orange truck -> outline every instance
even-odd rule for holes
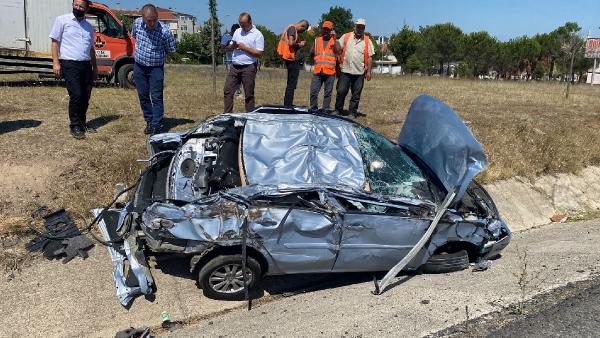
[[[48,37],[55,18],[60,15],[72,12],[72,0],[0,0],[0,32],[0,74],[15,73],[33,73],[52,74],[51,41]],[[108,6],[96,2],[92,2],[86,18],[95,29],[94,40],[100,79],[114,83],[125,88],[132,88],[136,86],[133,77],[134,50],[135,40],[125,26]]]

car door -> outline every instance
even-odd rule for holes
[[[364,201],[337,197],[345,205],[347,210],[343,214],[343,222],[341,230],[340,249],[333,271],[338,272],[365,271],[380,271],[390,269],[406,255],[424,233],[430,221],[425,211],[422,215],[412,215],[408,208],[379,205]]]
[[[366,198],[354,197],[350,194],[336,197],[344,210],[339,255],[334,266],[334,271],[373,271],[389,269],[405,256],[424,233],[431,219],[431,213],[435,204],[428,180],[419,166],[398,146],[368,128],[357,126],[354,130],[362,157],[366,180],[364,188]]]
[[[325,211],[295,203],[277,202],[282,197],[273,200],[268,205],[251,207],[249,212],[250,226],[251,231],[258,236],[259,240],[272,259],[274,266],[271,272],[276,274],[285,273],[300,273],[331,272],[338,250],[338,246],[340,235],[340,225],[334,218]],[[290,196],[295,199],[296,194]]]
[[[110,74],[112,71],[114,63],[118,58],[123,56],[132,55],[133,51],[133,46],[129,38],[124,34],[128,34],[112,15],[99,8],[91,8],[87,15],[87,20],[91,23],[94,28],[94,44],[99,72]]]

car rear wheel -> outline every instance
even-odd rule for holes
[[[199,272],[198,281],[205,295],[210,298],[228,300],[238,300],[243,299],[244,295],[243,277],[242,270],[242,259],[241,255],[226,255],[215,257],[202,267]],[[253,258],[248,256],[246,267],[246,279],[248,290],[256,285],[261,275],[261,268],[259,263]]]
[[[432,255],[424,266],[422,270],[426,273],[445,273],[459,271],[466,269],[469,265],[469,256],[467,250],[461,250],[454,253],[441,253]]]

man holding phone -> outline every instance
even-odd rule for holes
[[[318,95],[324,83],[324,94],[322,112],[326,113],[330,113],[331,96],[336,75],[336,65],[337,57],[341,51],[341,47],[339,42],[336,38],[336,34],[332,21],[324,21],[322,27],[321,36],[316,39],[310,51],[310,55],[314,61],[313,75],[310,88],[310,111],[317,111],[318,107]]]
[[[234,94],[239,87],[240,83],[243,85],[245,96],[245,108],[246,112],[252,111],[255,106],[254,90],[258,59],[261,57],[264,50],[264,38],[261,32],[252,24],[250,13],[244,12],[239,15],[238,22],[240,26],[234,33],[232,39],[233,42],[223,49],[225,52],[232,51],[232,64],[228,72],[224,87],[224,113],[231,113],[233,109]]]

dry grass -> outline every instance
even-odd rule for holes
[[[104,204],[111,198],[115,182],[132,182],[142,167],[134,161],[145,156],[145,137],[142,132],[144,124],[138,104],[136,92],[109,87],[94,88],[88,118],[101,125],[97,134],[88,135],[85,141],[77,141],[70,137],[68,130],[67,105],[68,99],[65,88],[48,80],[35,86],[25,85],[23,81],[32,76],[10,76],[0,83],[0,148],[2,152],[0,193],[0,229],[22,223],[36,206],[64,207],[80,213]],[[516,176],[532,177],[547,173],[574,172],[588,165],[600,163],[600,99],[597,88],[576,85],[569,100],[564,100],[564,87],[557,84],[458,80],[412,77],[377,77],[365,86],[360,110],[368,115],[358,120],[392,139],[396,138],[410,103],[419,94],[426,93],[437,97],[450,105],[466,120],[485,147],[490,161],[489,169],[481,175],[480,180],[491,181]],[[217,98],[213,97],[211,78],[207,67],[168,68],[165,92],[166,118],[174,130],[186,129],[207,117],[222,112],[223,74],[217,80]],[[258,103],[281,103],[285,84],[285,72],[277,70],[264,70],[259,73],[256,92]],[[295,104],[307,106],[310,77],[306,74],[299,80]],[[26,120],[40,121],[39,125],[29,128],[19,128],[27,125]],[[244,100],[236,100],[234,109],[242,111]]]

